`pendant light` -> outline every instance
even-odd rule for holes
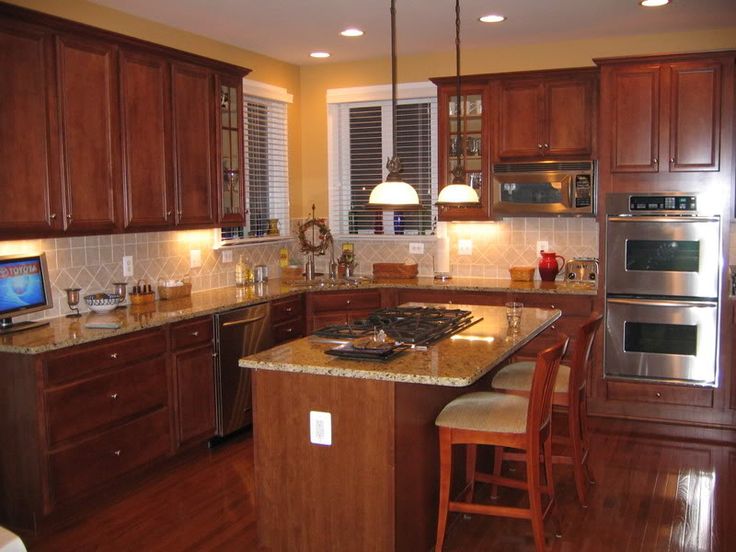
[[[461,127],[461,82],[460,59],[460,11],[459,0],[455,1],[455,21],[456,35],[455,42],[456,64],[456,127],[459,144],[456,150],[456,161],[452,171],[453,178],[450,184],[443,187],[438,196],[437,205],[457,207],[468,206],[478,206],[480,202],[477,192],[470,186],[466,182],[465,170],[462,161],[463,145]]]
[[[392,75],[392,111],[393,145],[392,157],[388,160],[386,167],[389,171],[385,181],[375,186],[371,192],[368,203],[369,207],[391,210],[404,210],[420,208],[418,195],[415,189],[409,184],[403,181],[400,176],[401,168],[401,162],[396,153],[397,135],[397,82],[396,37],[395,8],[395,0],[391,0],[390,14],[391,18],[391,53]]]

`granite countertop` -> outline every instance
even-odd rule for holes
[[[156,301],[149,305],[133,305],[105,314],[85,313],[79,318],[60,317],[49,320],[49,325],[0,336],[0,353],[36,354],[121,335],[196,317],[222,312],[243,306],[299,294],[308,291],[333,291],[341,289],[357,289],[388,288],[500,292],[536,293],[584,295],[596,295],[596,288],[579,284],[575,285],[564,282],[513,282],[508,279],[456,278],[441,282],[428,277],[411,279],[363,279],[358,286],[320,286],[319,282],[308,285],[304,282],[285,281],[273,279],[266,283],[243,288],[229,287],[194,293],[188,298]],[[85,327],[86,322],[117,322],[121,326],[117,329],[90,329]]]
[[[539,334],[561,316],[561,311],[554,309],[525,308],[522,315],[520,331],[514,334],[508,331],[504,307],[465,305],[453,304],[446,307],[472,310],[474,316],[482,318],[480,322],[453,336],[442,340],[425,351],[409,350],[388,361],[382,362],[349,360],[325,354],[325,351],[336,346],[314,337],[305,337],[241,359],[239,363],[241,367],[262,370],[282,371],[421,384],[449,386],[468,386],[475,382]]]

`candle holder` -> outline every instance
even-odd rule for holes
[[[68,288],[64,290],[67,295],[67,303],[70,310],[74,311],[74,312],[67,314],[66,317],[73,318],[77,318],[81,316],[81,315],[77,306],[79,304],[81,288]]]

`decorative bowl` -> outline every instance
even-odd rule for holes
[[[97,294],[88,295],[84,297],[86,304],[93,312],[100,313],[104,313],[109,312],[116,308],[122,299],[120,295],[113,293],[95,293]]]

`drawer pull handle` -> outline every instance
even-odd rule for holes
[[[194,330],[196,331],[191,332],[191,334],[193,337],[197,337],[199,335],[199,331],[198,331]]]
[[[118,354],[116,351],[115,353],[111,353],[110,356],[111,359],[116,359],[118,358]]]
[[[120,457],[122,452],[122,450],[120,449],[113,451],[113,454],[118,457]]]
[[[659,392],[657,392],[656,395],[657,398],[661,398],[661,393]]]
[[[118,399],[118,393],[111,393],[110,395],[110,399],[114,400]]]
[[[286,307],[285,312],[289,313],[293,311],[292,307]]]
[[[293,328],[289,327],[290,328],[286,328],[285,331],[287,333],[291,333],[293,330]]]

